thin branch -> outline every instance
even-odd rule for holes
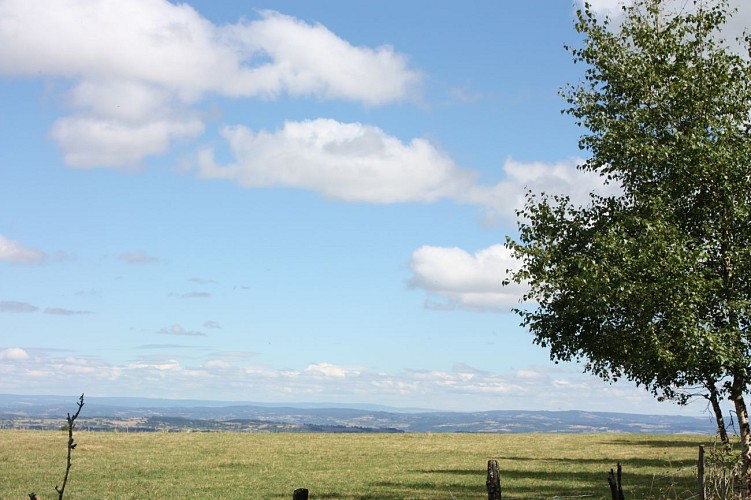
[[[68,433],[68,445],[66,469],[63,482],[61,487],[54,487],[58,493],[58,499],[63,500],[64,491],[67,483],[71,466],[71,453],[76,447],[73,436],[73,430],[75,426],[75,421],[78,417],[84,404],[84,394],[82,394],[77,404],[78,408],[74,415],[67,413]]]

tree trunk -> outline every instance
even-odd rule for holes
[[[741,456],[742,458],[742,470],[740,479],[741,493],[741,499],[751,499],[751,429],[749,425],[749,417],[743,394],[746,384],[745,375],[745,370],[742,369],[735,373],[732,384],[730,398],[734,404],[738,421],[742,448]]]
[[[730,443],[720,405],[718,393],[715,382],[708,378],[706,385],[709,392],[709,398],[716,420],[718,434],[724,447],[729,447]]]
[[[705,472],[705,450],[704,445],[699,445],[699,452],[697,464],[697,476],[698,490],[699,500],[706,500],[705,480],[704,476]]]

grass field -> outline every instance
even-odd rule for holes
[[[688,498],[694,494],[698,444],[714,442],[711,436],[511,434],[357,434],[121,433],[77,432],[70,479],[64,499],[140,499],[193,498],[220,499],[291,499],[294,488],[308,487],[311,499],[486,499],[485,477],[488,458],[499,460],[504,499],[610,498],[606,474],[618,462],[622,462],[624,488],[627,499]],[[0,431],[0,499],[26,499],[32,490],[42,499],[58,498],[54,486],[61,483],[64,471],[67,433],[51,431],[4,431]]]

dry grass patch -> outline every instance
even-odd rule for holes
[[[523,434],[383,434],[363,435],[341,434],[117,433],[77,432],[73,466],[65,496],[67,500],[97,498],[120,499],[168,498],[241,499],[291,499],[294,488],[308,487],[312,499],[452,499],[486,499],[485,478],[487,459],[499,460],[505,500],[591,495],[592,499],[609,499],[607,472],[619,461],[623,464],[625,492],[629,498],[660,498],[660,493],[693,487],[698,444],[712,442],[709,436],[579,435]],[[42,499],[55,498],[54,486],[63,479],[67,433],[42,431],[0,431],[0,498],[24,498],[32,490]]]

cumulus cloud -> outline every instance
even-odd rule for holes
[[[120,255],[119,258],[122,261],[129,264],[141,265],[146,264],[152,264],[160,262],[160,259],[147,254],[141,251],[134,251],[132,252],[127,252]]]
[[[590,0],[589,3],[593,11],[613,17],[618,15],[621,11],[621,9],[624,4],[624,0]],[[583,7],[584,2],[583,0],[579,0],[575,5],[579,8]]]
[[[178,324],[175,324],[170,327],[161,328],[157,333],[165,335],[184,336],[206,336],[204,332],[187,330]]]
[[[502,170],[504,174],[503,180],[492,186],[475,185],[463,194],[462,201],[486,207],[490,221],[499,218],[509,221],[516,221],[516,211],[524,207],[526,192],[531,191],[538,194],[543,193],[550,195],[568,195],[572,203],[579,205],[586,205],[590,198],[590,192],[605,196],[619,193],[619,187],[615,184],[606,185],[598,174],[579,170],[577,166],[584,161],[578,157],[553,163],[539,162],[521,162],[509,157],[504,163]]]
[[[49,307],[44,310],[44,314],[59,315],[67,316],[72,315],[83,315],[92,314],[91,311],[79,310],[74,310],[56,307]]]
[[[0,360],[13,360],[17,361],[22,360],[26,360],[30,358],[29,354],[25,350],[21,348],[14,347],[0,350]]]
[[[70,166],[77,167],[110,166],[129,166],[138,164],[145,156],[156,155],[167,150],[173,139],[180,138],[193,138],[204,132],[204,125],[195,118],[183,122],[176,117],[168,119],[152,119],[139,123],[127,123],[108,117],[102,117],[81,115],[62,118],[55,123],[52,130],[52,136],[62,147],[66,163]]]
[[[272,11],[263,11],[256,20],[216,26],[187,4],[176,4],[163,0],[132,0],[124,3],[101,0],[74,2],[7,0],[0,3],[0,74],[35,77],[62,77],[72,84],[64,97],[73,114],[56,121],[52,134],[61,147],[67,164],[74,167],[125,167],[137,164],[146,156],[164,152],[174,140],[195,138],[204,132],[204,123],[195,106],[209,93],[233,98],[252,97],[273,98],[281,94],[357,101],[373,106],[408,98],[421,81],[421,74],[409,68],[407,58],[388,46],[374,48],[353,46],[320,24],[312,24]]]
[[[457,247],[438,247],[426,245],[414,251],[409,262],[409,268],[412,274],[408,285],[425,291],[432,297],[426,301],[426,308],[437,310],[506,311],[518,304],[527,289],[526,285],[512,283],[505,287],[500,284],[508,277],[508,271],[519,270],[519,264],[504,245],[497,244],[472,253]],[[489,222],[494,223],[498,220],[513,221],[517,220],[516,211],[523,208],[527,191],[552,195],[567,195],[574,205],[585,205],[589,202],[591,193],[607,196],[620,194],[620,187],[615,184],[605,184],[599,175],[578,170],[577,166],[583,160],[575,159],[554,163],[534,162],[520,162],[508,157],[503,166],[504,179],[492,186],[474,185],[458,193],[456,201],[474,204],[484,207]]]
[[[228,37],[240,45],[240,50],[243,56],[270,58],[271,61],[252,68],[244,67],[236,80],[224,83],[230,93],[235,92],[240,95],[275,95],[283,91],[296,95],[314,95],[326,98],[345,99],[376,105],[403,99],[409,95],[421,78],[419,73],[408,68],[406,57],[397,53],[389,46],[382,46],[375,49],[364,47],[355,47],[340,38],[321,24],[311,25],[273,11],[267,10],[262,12],[262,19],[246,24],[238,24],[227,28]]]
[[[461,248],[447,247],[422,246],[413,252],[408,266],[413,275],[408,282],[409,286],[426,291],[430,296],[437,297],[438,301],[430,299],[426,302],[426,307],[433,309],[459,309],[475,311],[505,311],[517,303],[524,291],[523,287],[512,285],[504,288],[501,284],[507,275],[507,269],[518,269],[518,264],[506,247],[498,244],[471,254]]]
[[[33,313],[38,311],[40,309],[38,307],[28,303],[15,301],[0,301],[0,312],[28,313]]]
[[[9,239],[0,233],[0,261],[4,261],[21,264],[36,264],[45,262],[47,258],[46,254],[39,250],[23,246],[22,244],[15,240]]]
[[[523,206],[527,190],[569,195],[574,203],[587,203],[590,191],[607,195],[618,191],[616,186],[605,186],[600,175],[579,171],[576,166],[584,160],[575,158],[554,163],[521,162],[508,157],[499,171],[504,177],[497,184],[477,184],[478,171],[458,166],[450,156],[425,139],[416,138],[406,143],[376,127],[359,123],[344,123],[331,119],[318,119],[299,122],[288,121],[280,130],[255,132],[244,126],[225,127],[222,134],[235,161],[223,166],[216,162],[212,149],[205,149],[199,154],[198,177],[206,179],[222,179],[232,181],[246,188],[279,186],[310,190],[327,197],[346,201],[381,204],[405,202],[434,202],[442,199],[484,207],[490,221],[501,219],[512,221],[516,219],[515,211]]]
[[[745,0],[729,0],[729,5],[733,16],[726,25],[721,36],[732,46],[738,38],[742,39],[744,32],[751,23],[751,3]],[[631,0],[589,0],[590,7],[599,15],[607,16],[617,24],[623,19],[622,5],[631,5]],[[695,6],[692,1],[680,0],[664,0],[663,4],[667,13],[677,13],[695,10]],[[576,8],[580,8],[585,1],[579,0],[575,4]],[[708,0],[703,3],[709,5],[718,1],[716,0]],[[745,51],[741,51],[741,55],[747,55]]]
[[[211,150],[202,151],[199,161],[199,176],[203,178],[232,180],[244,187],[282,186],[313,190],[327,197],[353,202],[388,203],[412,201],[429,202],[448,197],[457,197],[461,191],[467,189],[475,178],[475,172],[458,168],[448,156],[424,139],[413,139],[407,144],[378,128],[358,123],[344,123],[331,119],[317,119],[299,122],[286,122],[282,129],[274,132],[255,132],[243,126],[226,127],[222,132],[235,159],[231,165],[217,165]]]

